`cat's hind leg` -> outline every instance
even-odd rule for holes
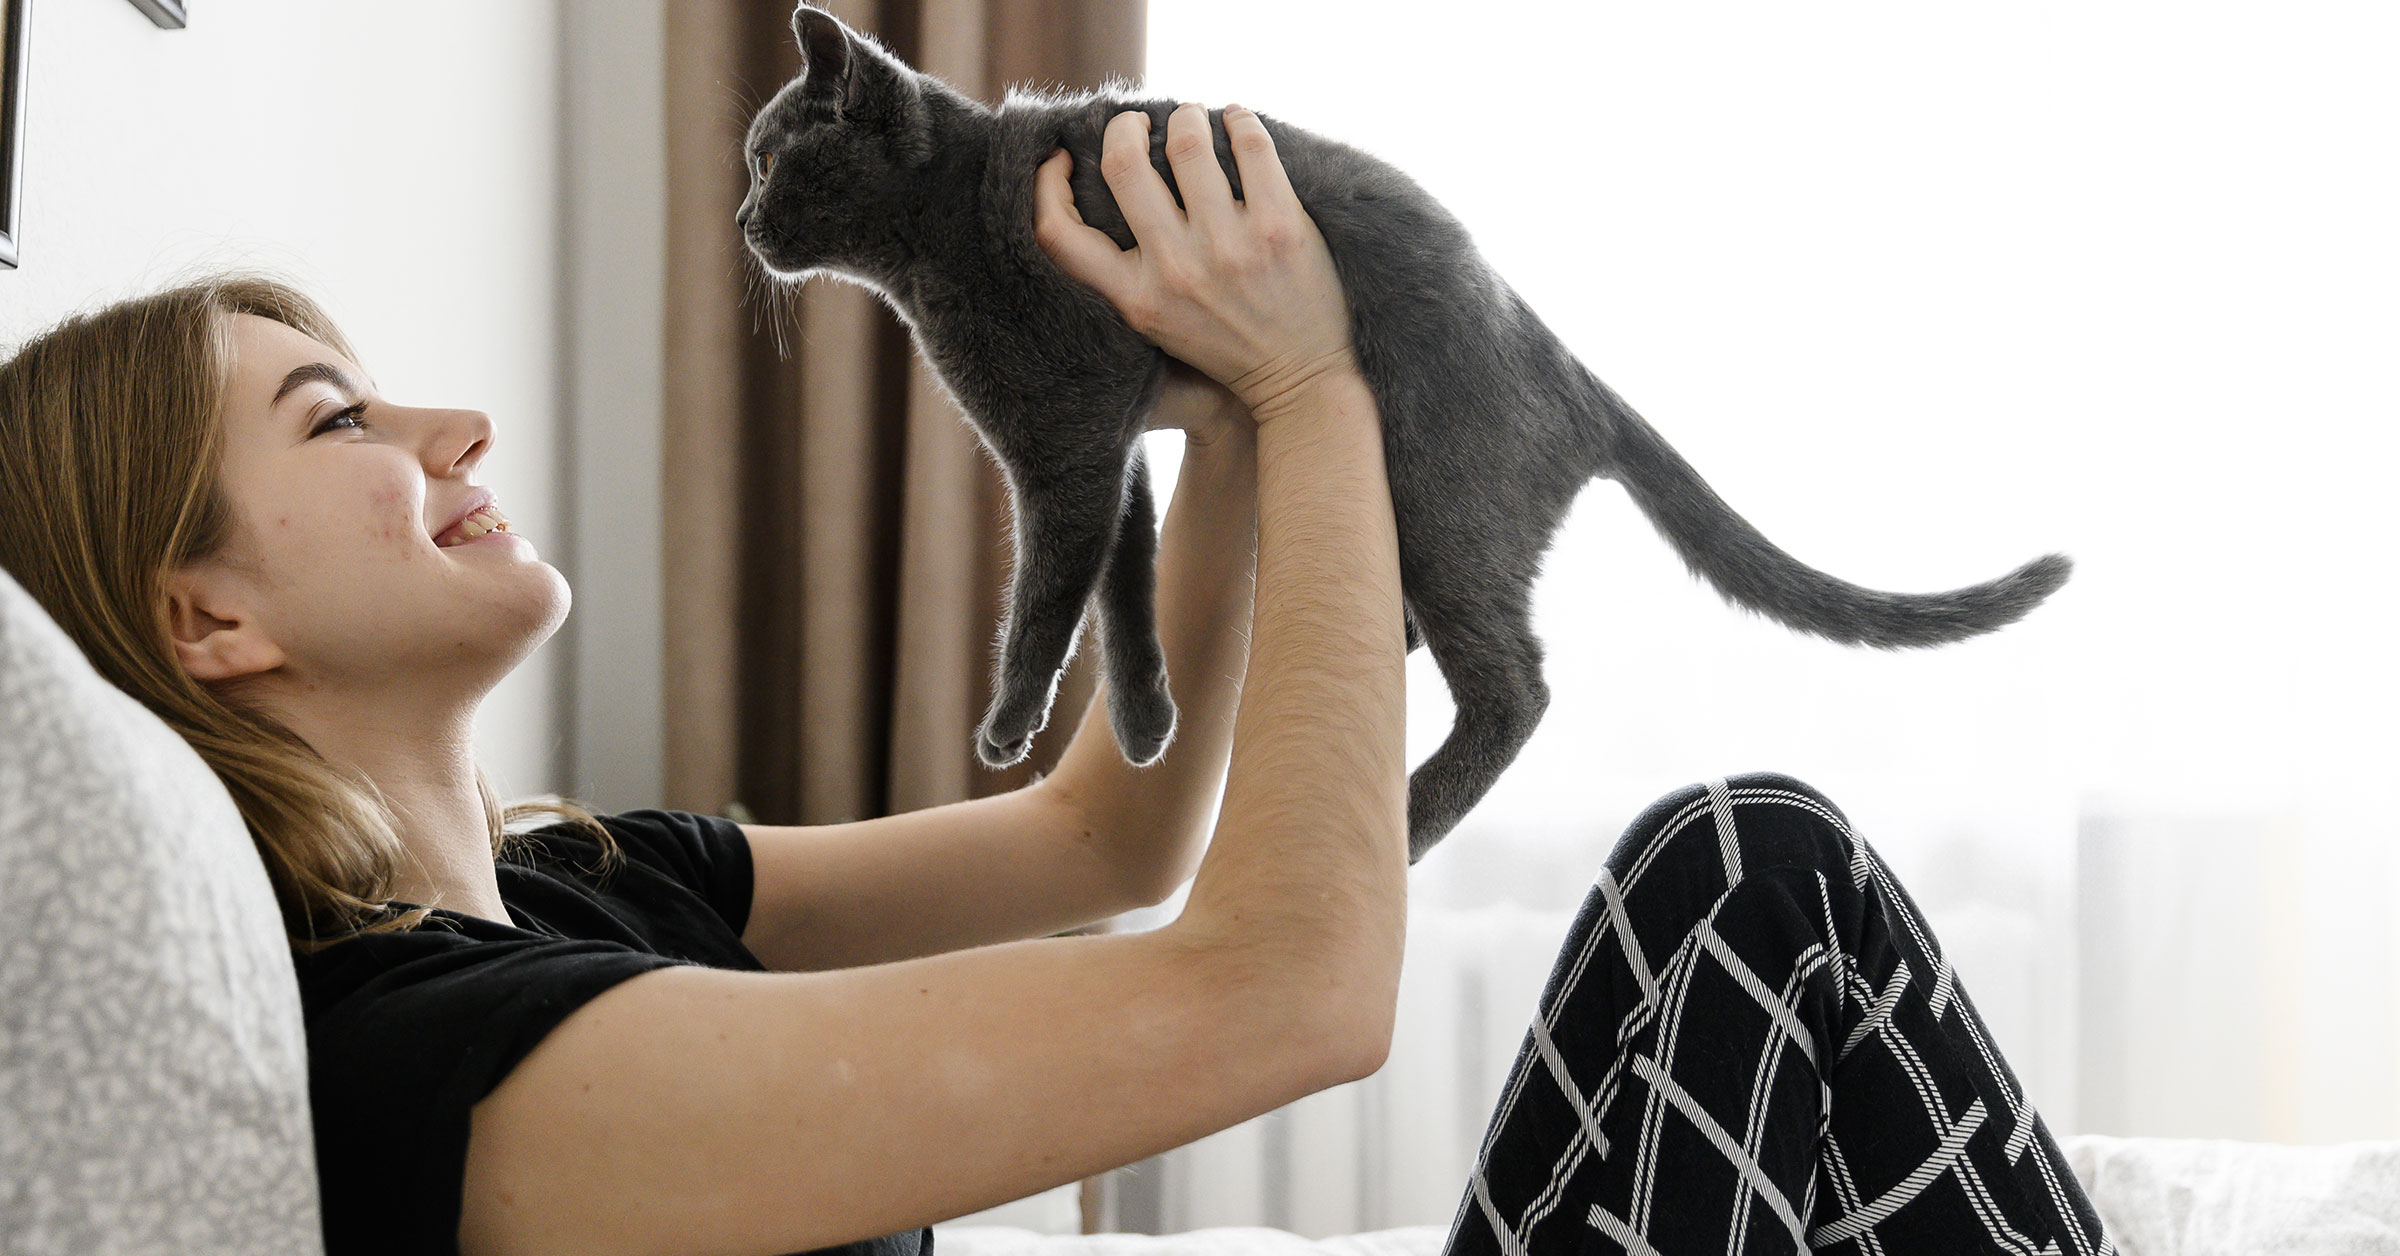
[[[1144,457],[1138,444],[1128,464],[1124,508],[1102,578],[1099,606],[1111,726],[1124,759],[1138,767],[1154,762],[1172,739],[1176,724],[1176,710],[1157,633],[1155,603],[1156,520],[1155,508]]]
[[[1007,467],[1015,527],[1015,561],[993,697],[975,740],[978,757],[989,768],[1007,767],[1025,757],[1033,735],[1045,727],[1061,673],[1073,648],[1087,602],[1101,575],[1120,510],[1125,481],[1122,454],[1089,462],[1041,467],[1039,484],[1022,483],[1023,471]]]
[[[1444,598],[1443,591],[1429,590],[1415,601],[1426,641],[1454,699],[1456,713],[1450,734],[1412,775],[1409,782],[1409,860],[1413,864],[1446,836],[1502,775],[1540,723],[1551,697],[1543,675],[1543,652],[1530,620],[1529,589],[1520,583],[1502,598],[1480,602]]]

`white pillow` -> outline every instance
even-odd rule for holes
[[[102,677],[9,573],[0,571],[0,1250],[13,1254],[221,1253],[322,1254],[303,1023],[294,971],[267,875],[231,797],[199,756],[172,729]]]

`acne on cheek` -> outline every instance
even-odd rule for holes
[[[403,494],[387,489],[375,491],[370,498],[380,512],[376,530],[379,539],[387,544],[406,532],[422,532],[421,523],[415,516]],[[395,517],[406,518],[407,524],[395,523]]]

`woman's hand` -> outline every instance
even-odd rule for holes
[[[1249,436],[1250,415],[1235,393],[1178,359],[1168,358],[1160,397],[1146,426],[1148,430],[1181,429],[1189,448],[1211,447],[1227,437]]]
[[[1275,153],[1272,139],[1256,115],[1236,105],[1223,111],[1229,139],[1246,192],[1238,203],[1216,158],[1204,107],[1187,102],[1170,115],[1165,148],[1186,208],[1181,208],[1148,159],[1149,115],[1137,110],[1113,117],[1104,132],[1101,169],[1138,245],[1122,252],[1106,234],[1083,223],[1073,204],[1067,175],[1072,161],[1063,149],[1044,162],[1037,175],[1035,237],[1067,273],[1102,293],[1138,333],[1227,388],[1256,421],[1264,422],[1316,379],[1355,369],[1347,305],[1324,240],[1296,198]]]

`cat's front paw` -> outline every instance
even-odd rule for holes
[[[987,731],[979,730],[976,741],[976,749],[979,760],[988,768],[997,769],[1008,767],[1022,760],[1030,749],[1031,734],[1020,734],[1007,741],[997,740]]]
[[[1143,767],[1155,762],[1172,739],[1177,725],[1177,710],[1162,680],[1157,686],[1129,690],[1121,694],[1112,691],[1110,706],[1111,726],[1122,755],[1132,766]]]
[[[1047,725],[1063,669],[1052,673],[1045,687],[1001,681],[976,735],[977,757],[987,768],[1005,768],[1025,758],[1033,738]]]
[[[1008,767],[1024,759],[1029,751],[1032,737],[1043,728],[1044,721],[1039,716],[1008,718],[996,712],[986,719],[977,732],[976,749],[979,760],[988,768],[996,769]]]

